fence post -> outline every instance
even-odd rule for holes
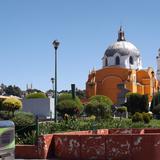
[[[38,115],[36,115],[36,141],[38,141],[39,131],[39,126],[38,121],[39,123],[38,119]]]

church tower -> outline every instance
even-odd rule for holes
[[[157,61],[157,80],[160,81],[160,48],[158,51],[158,56],[156,57]]]

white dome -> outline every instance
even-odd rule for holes
[[[136,56],[140,56],[140,52],[139,51],[132,43],[125,41],[118,41],[116,42],[112,45],[109,46],[105,52],[105,54],[107,57],[112,56],[116,53],[118,53],[122,56],[128,55],[130,54]]]
[[[109,46],[106,50],[103,58],[102,59],[103,67],[113,66],[126,67],[124,68],[135,69],[141,69],[142,67],[142,63],[139,50],[135,47],[132,43],[125,40],[124,31],[123,33],[122,29],[121,27],[118,33],[118,37],[117,42],[116,42]]]

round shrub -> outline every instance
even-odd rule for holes
[[[122,113],[120,114],[127,112],[127,107],[123,106],[121,107],[119,107],[117,108],[117,112]]]
[[[121,120],[123,115],[127,116],[125,115],[127,111],[127,107],[123,106],[122,107],[118,107],[116,110],[118,114],[118,117],[119,115]]]
[[[149,123],[151,119],[150,116],[150,114],[148,113],[143,112],[142,114],[143,118],[143,120],[145,123]]]
[[[132,122],[143,122],[143,115],[141,113],[137,112],[133,115],[132,120]]]
[[[17,110],[21,109],[22,107],[22,102],[19,100],[15,98],[9,98],[5,99],[2,103],[2,106],[3,110],[7,111],[11,111],[14,116],[14,112]]]
[[[28,99],[37,98],[46,98],[48,97],[44,94],[46,93],[40,92],[34,92],[36,93],[31,93],[25,96],[27,97],[24,98]]]
[[[85,113],[89,116],[93,115],[97,117],[105,118],[109,118],[111,115],[111,108],[112,102],[108,97],[104,96],[96,95],[98,96],[94,96],[89,99],[90,101],[86,104],[85,109]]]
[[[73,99],[71,94],[65,93],[63,94],[61,94],[58,98],[57,110],[62,117],[64,117],[64,114],[67,114],[71,116],[75,115],[79,115],[83,110],[83,106],[79,98],[76,95],[75,99]]]
[[[95,95],[97,96],[93,96],[89,99],[92,103],[92,101],[95,101],[99,103],[103,103],[111,107],[111,106],[113,103],[109,97],[101,95]]]

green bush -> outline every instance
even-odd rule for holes
[[[40,92],[34,92],[36,93],[31,93],[25,96],[27,97],[24,98],[28,99],[39,98],[46,98],[48,97],[44,94],[46,93]]]
[[[150,114],[148,113],[143,112],[142,114],[143,118],[143,120],[145,123],[149,123],[151,119]]]
[[[120,114],[127,112],[127,107],[123,106],[121,107],[119,107],[117,108],[117,112],[122,113]]]
[[[156,93],[156,95],[152,98],[150,110],[153,111],[154,107],[156,107],[159,103],[160,105],[160,93],[158,93],[160,92]]]
[[[154,107],[152,111],[154,113],[152,114],[160,115],[160,104],[158,104],[158,105]]]
[[[35,140],[35,131],[36,127],[35,122],[35,117],[32,113],[26,112],[16,112],[14,117],[11,119],[15,124],[16,139],[16,143],[19,144],[34,144]]]
[[[149,103],[148,101],[148,97],[147,95],[143,95],[136,93],[130,93],[126,95],[127,99],[127,103],[126,103],[128,111],[132,113],[133,114],[136,112],[147,112],[148,110]]]
[[[111,100],[108,97],[104,96],[96,95],[98,96],[94,96],[89,99],[90,101],[86,104],[85,109],[85,113],[89,116],[93,115],[97,117],[95,118],[109,118],[111,115],[111,105],[113,104]]]
[[[16,144],[26,144],[31,145],[35,144],[36,140],[36,131],[31,131],[33,132],[28,132],[26,133],[25,131],[23,136],[19,135],[16,133],[15,138]]]
[[[82,113],[84,107],[83,106],[79,98],[76,95],[75,99],[73,99],[71,94],[63,93],[65,94],[61,94],[58,98],[57,111],[59,112],[60,116],[64,117],[64,114],[67,114],[71,116],[76,115],[80,115],[78,114]]]
[[[106,129],[119,128],[160,128],[160,124],[159,120],[155,120],[155,119],[152,120],[148,123],[144,123],[144,121],[143,120],[135,123],[130,119],[122,118],[121,122],[120,120],[119,122],[119,118],[112,119],[112,118],[110,119],[101,119],[97,121],[86,119],[75,119],[77,120],[69,119],[67,122],[63,120],[56,123],[54,122],[44,122],[39,124],[40,135],[58,132],[77,131],[92,130],[96,128],[97,129],[101,129],[108,128]]]
[[[12,120],[15,124],[15,126],[29,126],[35,124],[35,117],[32,113],[19,111],[17,113],[16,111],[14,118],[13,116]]]
[[[141,113],[137,112],[133,115],[132,120],[132,122],[143,122],[143,115]]]
[[[21,109],[22,107],[22,102],[19,100],[15,98],[9,98],[5,99],[2,103],[2,109],[6,111],[12,112],[12,116],[14,116],[14,112],[17,110]]]
[[[118,114],[119,114],[120,118],[121,121],[123,114],[127,112],[127,107],[123,106],[121,107],[119,107],[116,109]]]
[[[93,102],[94,101],[98,102],[99,103],[103,103],[111,107],[111,106],[113,103],[109,97],[101,95],[97,95],[95,96],[91,96],[93,97],[89,98],[89,101]]]

